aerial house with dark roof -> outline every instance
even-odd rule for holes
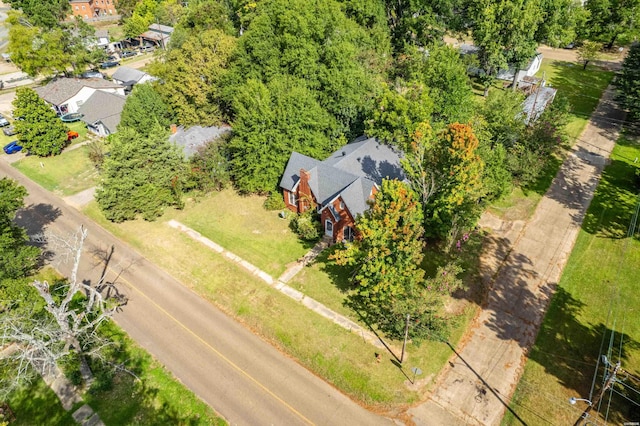
[[[363,136],[344,146],[322,161],[294,152],[291,155],[280,183],[287,208],[297,213],[302,213],[313,208],[319,212],[325,235],[335,243],[344,240],[351,241],[356,237],[357,231],[355,225],[356,218],[367,210],[381,184],[383,179],[393,179],[406,180],[400,163],[401,153],[390,146],[382,144],[374,138],[367,138]]]

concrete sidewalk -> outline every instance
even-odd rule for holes
[[[529,349],[533,345],[546,310],[577,237],[585,212],[591,201],[602,171],[619,135],[619,120],[625,117],[613,104],[613,89],[608,87],[590,121],[527,225],[508,226],[488,216],[483,217],[485,224],[493,223],[496,228],[491,246],[481,259],[481,272],[489,290],[487,300],[463,342],[451,358],[449,364],[441,374],[429,400],[409,410],[414,422],[419,425],[499,425],[523,371]]]

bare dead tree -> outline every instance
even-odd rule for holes
[[[87,356],[100,357],[104,349],[113,343],[98,333],[99,326],[110,318],[127,300],[117,290],[102,292],[106,287],[109,291],[114,289],[113,283],[106,282],[106,265],[97,283],[93,287],[89,281],[83,281],[78,278],[78,271],[87,234],[85,227],[81,227],[76,233],[65,237],[54,235],[48,236],[47,243],[54,248],[60,259],[73,262],[71,272],[68,281],[51,285],[46,281],[35,280],[32,284],[45,303],[45,309],[51,316],[28,318],[14,318],[9,311],[0,314],[0,361],[13,362],[17,368],[16,384],[28,378],[28,366],[32,366],[37,373],[45,373],[55,366],[59,359],[73,353],[77,355],[80,363],[80,371],[85,384],[90,384],[94,377],[87,361]],[[2,356],[2,349],[13,348]]]
[[[21,317],[5,312],[0,319],[0,362],[4,368],[0,376],[0,400],[5,399],[7,395],[23,384],[28,383],[38,374],[45,376],[54,372],[58,361],[67,354],[61,341],[59,327],[50,319],[37,319]]]

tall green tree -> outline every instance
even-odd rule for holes
[[[379,71],[369,65],[384,63],[377,55],[375,46],[364,28],[346,17],[340,4],[333,0],[314,2],[303,0],[272,0],[258,3],[255,16],[241,38],[228,83],[228,98],[232,99],[237,87],[250,78],[267,83],[278,76],[287,75],[303,80],[320,105],[335,118],[336,127],[330,130],[333,136],[346,134],[350,137],[362,134],[364,118],[372,106],[372,101],[378,89]]]
[[[152,64],[150,72],[162,79],[162,83],[155,87],[164,98],[180,124],[188,126],[198,124],[206,126],[220,123],[224,119],[222,101],[222,92],[221,85],[228,68],[230,59],[235,49],[236,43],[234,38],[217,29],[191,35],[180,48],[170,49],[165,58]]]
[[[432,119],[437,122],[448,124],[454,122],[466,122],[470,119],[475,108],[475,97],[472,91],[467,71],[467,67],[457,49],[447,46],[440,42],[428,44],[424,49],[408,46],[397,60],[397,66],[395,71],[398,77],[408,82],[419,82],[428,88],[430,97],[433,101]]]
[[[449,238],[455,239],[461,231],[473,226],[480,213],[478,202],[483,195],[482,178],[484,164],[477,152],[479,142],[469,125],[454,123],[435,135],[427,123],[422,123],[414,133],[411,147],[402,163],[407,176],[416,192],[420,195],[424,212],[424,223],[426,234],[431,237],[443,239]]]
[[[638,25],[640,21],[640,0],[588,0],[585,4],[585,9],[590,12],[589,18],[586,25],[586,33],[589,39],[606,43],[609,49],[619,40],[623,44],[629,43],[636,39],[640,33]]]
[[[442,311],[443,297],[461,287],[461,281],[456,277],[462,270],[452,262],[438,269],[436,276],[425,279],[424,270],[420,267],[423,257],[423,243],[422,210],[416,193],[404,182],[384,180],[370,209],[356,220],[359,236],[356,240],[341,247],[329,257],[338,264],[352,269],[352,286],[348,299],[348,304],[369,322],[391,338],[400,339],[404,336],[407,314],[409,318],[408,336],[417,344],[422,340],[437,337],[446,337],[447,321]]]
[[[360,237],[335,252],[331,257],[340,265],[347,265],[354,268],[352,297],[371,315],[377,316],[392,301],[405,295],[408,287],[419,285],[424,277],[424,272],[419,266],[422,260],[423,239],[422,212],[417,196],[404,182],[384,180],[380,190],[376,193],[373,205],[356,221]]]
[[[8,51],[10,52],[12,61],[23,71],[31,76],[42,74],[47,75],[54,75],[64,73],[72,66],[71,56],[65,51],[67,36],[62,28],[56,26],[46,30],[36,26],[25,25],[21,23],[22,15],[15,12],[10,12],[7,21],[10,25]]]
[[[146,220],[153,220],[162,214],[165,207],[172,206],[182,207],[181,184],[185,171],[182,155],[175,146],[169,142],[167,130],[158,125],[146,136],[130,128],[122,128],[110,138],[110,155],[104,160],[101,183],[96,193],[96,199],[106,218],[111,221],[118,222],[134,219],[139,215]]]
[[[15,128],[18,133],[18,139],[23,148],[33,154],[40,156],[47,156],[60,154],[68,142],[67,137],[68,128],[57,116],[48,104],[42,99],[37,94],[32,88],[19,88],[16,92],[16,97],[13,102],[14,110],[14,114],[25,118],[15,122]]]
[[[119,124],[119,128],[132,128],[142,135],[149,135],[158,123],[162,128],[169,128],[173,118],[166,103],[151,83],[136,85],[131,93],[127,98],[121,114],[121,119]]]
[[[617,91],[617,98],[621,106],[628,111],[628,118],[632,120],[637,120],[640,116],[640,45],[633,45],[630,49],[623,63],[622,70],[618,77],[614,81]]]
[[[412,87],[385,88],[378,100],[372,112],[372,117],[367,123],[367,134],[377,138],[385,143],[392,144],[402,149],[406,148],[418,124],[431,118],[433,107],[433,102],[429,96],[429,90],[418,82]]]
[[[58,26],[61,21],[65,20],[68,14],[72,11],[68,0],[49,0],[45,1],[39,0],[7,0],[13,9],[21,9],[25,17],[32,25],[44,28],[52,28]]]
[[[36,247],[27,245],[28,238],[24,229],[18,226],[14,222],[17,211],[24,206],[24,199],[27,194],[26,189],[9,178],[0,178],[0,283],[9,279],[23,278],[30,274],[36,267],[40,250]],[[0,304],[0,313],[2,310],[2,304]]]
[[[294,151],[316,158],[322,158],[336,148],[335,142],[329,137],[327,129],[334,128],[333,117],[323,110],[303,81],[296,80],[290,77],[282,76],[266,84],[256,80],[250,80],[243,86],[238,89],[233,103],[235,119],[232,124],[233,136],[228,147],[231,158],[231,169],[235,184],[240,191],[265,193],[275,189],[280,179],[289,156]]]
[[[584,26],[589,15],[588,11],[583,7],[580,1],[576,0],[540,0],[542,18],[534,38],[539,42],[552,47],[564,47],[577,39],[579,33]]]
[[[480,66],[485,72],[484,82],[486,95],[492,80],[500,69],[506,69],[510,65],[515,67],[516,71],[526,64],[534,55],[537,47],[535,35],[542,17],[539,0],[470,0],[470,11],[474,44],[480,48],[479,55]]]
[[[147,31],[149,26],[156,21],[156,17],[161,0],[139,0],[133,9],[131,16],[124,21],[124,34],[126,37],[135,38],[139,37],[143,32]]]

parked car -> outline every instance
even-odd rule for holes
[[[17,133],[14,126],[8,126],[3,129],[3,133],[7,136],[12,136],[16,134]]]
[[[100,64],[100,68],[102,69],[106,69],[118,66],[120,65],[120,62],[115,60],[110,60],[112,61],[107,61]]]
[[[70,141],[78,137],[79,135],[79,133],[75,131],[69,130],[67,133],[67,140]]]
[[[152,52],[155,50],[155,46],[151,45],[144,45],[146,46],[142,46],[138,49],[140,49],[140,52]]]
[[[137,55],[137,52],[131,51],[123,51],[120,53],[120,57],[123,58],[127,58],[132,57]]]
[[[9,122],[4,116],[0,115],[0,127],[4,127],[9,126],[10,123]]]
[[[19,145],[17,140],[15,140],[4,146],[3,149],[6,154],[12,154],[18,152],[22,150],[22,146]]]
[[[92,70],[93,71],[88,71],[84,72],[81,74],[81,78],[99,78],[104,79],[104,74],[103,74],[98,71]]]

